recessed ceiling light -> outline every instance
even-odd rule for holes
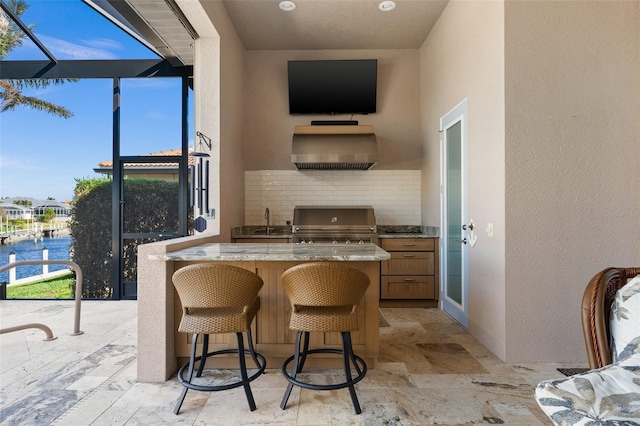
[[[393,10],[396,6],[396,4],[394,1],[390,0],[386,0],[379,3],[378,8],[382,11],[389,11]]]
[[[296,4],[292,1],[288,0],[284,0],[279,2],[279,8],[284,11],[292,11],[296,8]]]

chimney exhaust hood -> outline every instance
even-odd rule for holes
[[[377,162],[377,144],[376,137],[371,126],[349,126],[339,125],[333,126],[318,125],[314,126],[296,126],[292,144],[292,161],[299,170],[367,170],[373,167]]]

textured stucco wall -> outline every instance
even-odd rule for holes
[[[195,72],[195,129],[212,138],[210,189],[210,208],[216,209],[216,220],[207,222],[215,229],[207,229],[207,233],[219,234],[215,242],[230,242],[230,231],[232,227],[243,225],[244,211],[244,170],[241,166],[244,162],[243,139],[243,100],[244,49],[229,19],[223,4],[219,1],[197,2],[182,0],[181,8],[189,20],[195,25],[200,38],[195,43],[196,65]],[[214,26],[207,29],[206,21]]]
[[[346,50],[272,51],[246,51],[244,120],[245,128],[245,170],[296,170],[291,161],[291,141],[295,125],[309,125],[312,120],[358,120],[360,124],[372,125],[377,136],[379,161],[374,169],[419,169],[422,156],[419,113],[418,78],[419,67],[417,49],[400,50]],[[368,115],[337,115],[333,116],[303,115],[289,116],[287,70],[287,60],[323,60],[328,59],[378,59],[377,113]]]
[[[422,184],[423,192],[422,209],[423,223],[434,222],[434,218],[440,218],[440,156],[439,119],[464,99],[468,97],[468,213],[477,226],[478,243],[469,252],[469,332],[501,359],[505,357],[504,206],[504,10],[502,1],[451,1],[448,5],[420,50],[421,124],[424,142],[424,159],[422,171]],[[489,237],[485,231],[488,222],[494,225],[494,237]]]
[[[634,1],[508,1],[505,6],[506,160],[506,304],[507,361],[580,362],[586,360],[580,322],[580,302],[584,288],[591,276],[607,266],[631,266],[640,264],[640,50],[640,2]]]

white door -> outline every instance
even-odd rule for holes
[[[441,281],[440,286],[441,290],[442,308],[464,327],[468,328],[468,254],[469,248],[466,230],[468,221],[467,212],[467,100],[465,99],[448,113],[440,119],[441,146]]]

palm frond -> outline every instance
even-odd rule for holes
[[[0,104],[0,113],[3,112],[15,110],[18,106],[24,106],[36,110],[42,111],[65,118],[69,118],[73,116],[73,113],[67,109],[63,107],[41,99],[36,97],[28,96],[23,95],[20,91],[10,84],[7,84],[7,80],[0,81],[0,100],[2,100],[2,104]]]
[[[0,113],[12,110],[19,106],[23,106],[56,115],[65,118],[73,116],[72,112],[65,108],[39,98],[22,94],[22,90],[26,88],[41,89],[46,88],[51,85],[58,85],[68,82],[77,82],[79,79],[24,79],[0,80]],[[0,59],[6,57],[11,50],[21,45],[26,35],[15,22],[11,21],[5,12],[0,10]],[[0,0],[5,2],[8,7],[19,18],[29,7],[26,0]],[[35,26],[31,25],[27,27],[32,30]]]
[[[17,79],[11,80],[15,86],[21,90],[25,88],[43,89],[48,87],[51,85],[61,85],[67,82],[78,82],[80,79],[72,79],[70,78],[66,79],[62,79],[58,78],[56,79]]]

